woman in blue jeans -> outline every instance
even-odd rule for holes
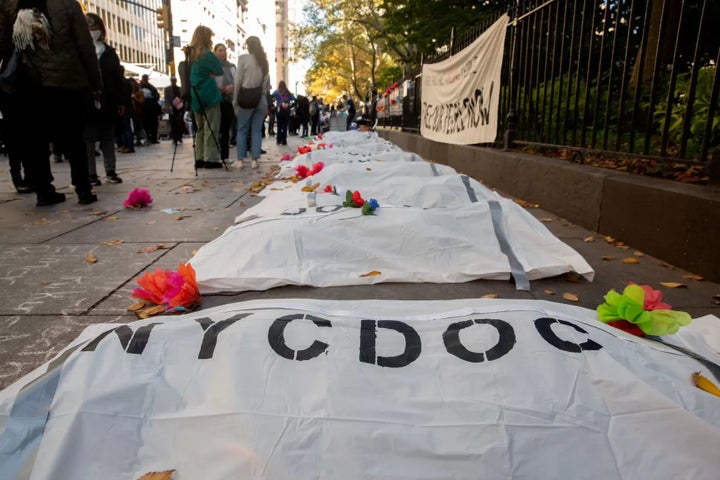
[[[249,130],[251,139],[251,168],[258,168],[258,160],[261,154],[262,130],[264,119],[268,111],[267,97],[263,94],[269,90],[269,66],[266,54],[258,37],[251,36],[246,39],[246,46],[249,53],[239,56],[236,73],[234,93],[235,97],[233,103],[237,111],[237,149],[239,166],[242,167],[248,151],[247,141]],[[237,96],[241,88],[249,89],[261,87],[263,93],[257,106],[253,108],[243,108],[238,105]]]

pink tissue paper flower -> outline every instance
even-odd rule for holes
[[[123,206],[125,208],[141,208],[147,206],[153,202],[150,192],[146,189],[142,189],[134,188],[128,195],[127,199],[124,201]]]

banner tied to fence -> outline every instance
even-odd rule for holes
[[[422,108],[421,133],[424,137],[444,143],[465,145],[470,144],[494,142],[497,137],[501,72],[508,18],[505,14],[469,46],[457,54],[442,62],[423,65],[422,76]]]

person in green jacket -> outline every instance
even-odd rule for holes
[[[190,76],[191,88],[191,105],[197,123],[195,168],[222,168],[218,140],[220,125],[222,96],[216,84],[215,77],[223,75],[223,64],[212,52],[212,38],[214,34],[210,28],[201,25],[195,29],[189,46],[191,50],[190,59],[192,63]]]

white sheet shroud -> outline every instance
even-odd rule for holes
[[[80,347],[65,360],[49,410],[34,412],[42,429],[24,437],[29,419],[10,418],[14,402],[24,403],[27,391],[18,397],[20,388],[46,371],[47,364],[0,393],[0,478],[9,479],[13,460],[29,457],[22,445],[42,438],[27,479],[134,480],[149,472],[176,469],[174,480],[272,479],[279,480],[443,479],[612,480],[678,479],[716,480],[720,465],[720,399],[693,387],[689,374],[704,367],[691,358],[647,340],[632,337],[596,321],[594,311],[541,301],[465,300],[435,302],[275,300],[232,304],[179,317],[157,317],[128,325],[139,335],[138,327],[154,324],[143,349],[126,353],[114,332],[102,338],[93,351],[83,351],[100,333],[119,327],[115,324],[92,325],[71,345]],[[718,339],[718,317],[698,318],[670,340],[717,356],[718,346],[705,341],[707,335]],[[199,358],[206,333],[224,324],[204,358]],[[562,350],[542,336],[541,332],[576,349]],[[408,339],[392,328],[401,325],[380,322],[403,322]],[[406,360],[391,367],[381,365],[398,356]],[[463,348],[482,359],[458,356]],[[29,391],[47,383],[37,382]]]
[[[336,186],[340,196],[317,194],[313,204],[301,190],[305,183],[296,184],[276,182],[261,192],[264,200],[238,217],[239,224],[229,227],[221,236],[202,247],[190,261],[197,273],[198,284],[203,294],[267,289],[282,285],[337,286],[397,282],[459,283],[480,279],[509,279],[513,265],[501,248],[497,222],[493,221],[491,207],[499,209],[504,236],[526,277],[532,280],[574,271],[592,280],[594,272],[581,256],[550,233],[544,225],[515,203],[501,197],[474,180],[458,175],[452,168],[423,161],[413,154],[383,151],[379,153],[365,153],[361,160],[330,164],[306,182]],[[373,216],[363,216],[359,209],[341,207],[346,189],[361,191],[365,199],[376,198],[381,206]],[[334,149],[316,151],[311,154],[330,154]],[[357,131],[342,134],[355,139]],[[362,276],[370,272],[381,272],[374,276]],[[368,140],[365,134],[359,140]]]

